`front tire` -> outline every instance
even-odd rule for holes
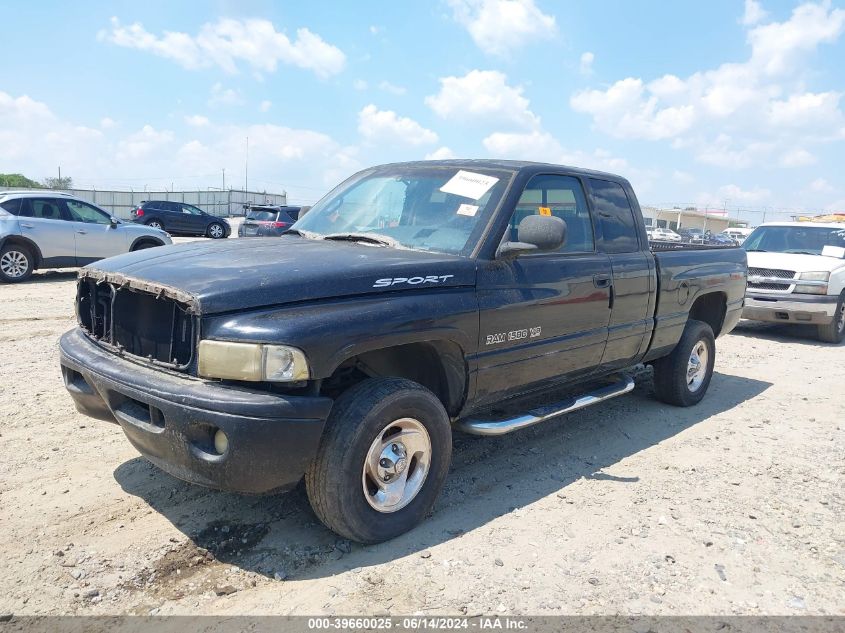
[[[34,269],[34,259],[29,249],[23,246],[12,244],[4,247],[0,253],[0,280],[7,283],[16,283],[24,281],[31,276]]]
[[[430,511],[445,482],[451,460],[452,440],[449,418],[442,404],[431,391],[412,381],[396,378],[374,378],[358,383],[338,398],[329,417],[316,457],[306,472],[305,481],[308,498],[317,516],[328,528],[345,537],[361,543],[377,543],[391,539],[415,527]]]
[[[689,319],[680,340],[671,354],[654,362],[654,388],[656,397],[662,401],[676,406],[687,407],[696,404],[704,397],[711,381],[715,360],[715,338],[711,327],[703,322]]]
[[[212,239],[223,239],[226,235],[224,227],[220,223],[214,222],[208,226],[207,231],[207,236]]]
[[[845,337],[845,291],[839,298],[833,318],[830,324],[822,325],[817,325],[817,338],[824,342],[835,344],[841,343]]]

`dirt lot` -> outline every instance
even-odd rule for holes
[[[707,398],[697,407],[679,410],[654,401],[647,373],[633,394],[502,439],[457,438],[450,480],[432,516],[423,526],[390,543],[365,548],[339,540],[317,522],[301,492],[270,498],[240,497],[186,485],[155,469],[136,454],[118,427],[76,414],[61,382],[56,339],[73,325],[74,272],[37,274],[30,283],[0,287],[0,469],[0,614],[202,613],[355,614],[483,614],[639,613],[648,614],[845,614],[845,347],[830,347],[780,327],[748,323],[719,341],[716,372]]]

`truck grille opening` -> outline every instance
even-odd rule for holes
[[[127,286],[83,278],[79,282],[77,300],[77,310],[80,327],[95,341],[119,353],[124,353],[154,363],[163,364],[183,371],[192,362],[195,343],[195,317],[189,313],[187,306],[170,298],[131,288]]]
[[[792,280],[795,276],[795,271],[776,269],[749,267],[748,272],[749,275],[758,276]]]

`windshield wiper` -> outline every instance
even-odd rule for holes
[[[325,235],[322,239],[329,240],[337,240],[359,242],[366,242],[383,246],[398,248],[402,247],[401,243],[390,237],[376,233],[360,232],[348,232],[346,233],[336,233]]]
[[[307,239],[320,239],[322,236],[318,233],[297,229],[291,229],[286,230],[285,234],[295,234]]]

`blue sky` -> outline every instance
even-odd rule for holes
[[[58,166],[79,185],[101,188],[220,187],[226,169],[226,185],[243,187],[246,137],[250,137],[249,188],[288,191],[292,201],[313,202],[331,185],[359,169],[375,163],[431,157],[498,157],[569,163],[621,173],[631,179],[643,203],[680,203],[787,213],[797,208],[845,210],[845,103],[845,7],[834,2],[716,1],[707,2],[609,1],[567,3],[544,0],[440,0],[412,3],[386,2],[349,3],[257,2],[176,3],[153,0],[145,2],[12,3],[4,8],[3,61],[0,84],[0,172],[21,172],[36,180],[56,173]]]

